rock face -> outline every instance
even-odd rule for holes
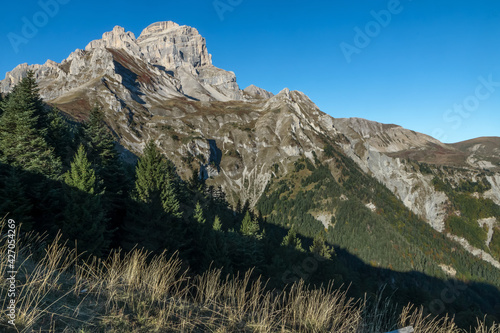
[[[211,55],[208,53],[205,40],[194,27],[180,26],[173,22],[158,22],[149,26],[143,30],[137,41],[143,53],[145,59],[152,64],[163,66],[167,69],[173,69],[187,65],[193,68],[198,68],[212,66]]]
[[[407,169],[401,158],[397,157],[392,157],[387,153],[394,153],[414,149],[420,149],[429,145],[446,146],[440,142],[428,136],[407,130],[399,126],[382,124],[357,118],[335,119],[333,125],[348,137],[350,143],[342,145],[344,152],[356,162],[364,171],[369,173],[391,190],[409,209],[431,224],[433,228],[439,231],[444,231],[444,221],[447,216],[446,211],[449,204],[447,196],[442,192],[437,192],[432,184],[433,176],[420,173]]]
[[[254,97],[259,98],[267,99],[272,97],[275,95],[274,94],[270,92],[256,86],[252,84],[253,85],[251,85],[244,89],[245,92]]]
[[[500,206],[500,138],[481,138],[452,145],[444,144],[431,137],[393,125],[382,124],[358,118],[336,119],[324,113],[303,93],[284,89],[276,95],[252,85],[243,90],[239,89],[234,73],[213,66],[205,41],[196,29],[171,22],[157,22],[145,28],[136,40],[135,35],[118,26],[103,35],[102,39],[92,41],[83,50],[77,49],[59,64],[49,60],[43,65],[22,64],[13,69],[0,84],[0,92],[7,93],[31,70],[35,72],[42,98],[77,119],[84,119],[91,106],[97,102],[105,111],[107,122],[126,149],[139,154],[149,139],[154,139],[162,151],[177,165],[182,177],[190,177],[189,167],[197,163],[209,184],[222,186],[231,201],[248,199],[252,205],[259,199],[277,169],[286,174],[295,160],[305,157],[313,161],[317,157],[328,164],[323,152],[326,141],[332,142],[357,164],[363,171],[371,175],[383,184],[412,211],[440,232],[446,231],[444,221],[450,213],[450,201],[446,194],[435,189],[432,175],[414,168],[408,160],[455,168],[447,177],[458,183],[462,179],[477,180],[483,172],[491,188],[482,195]],[[326,226],[331,217],[331,212],[317,212],[317,216]],[[374,213],[378,208],[369,202],[365,204]]]
[[[117,26],[111,31],[103,34],[102,39],[92,41],[83,50],[77,50],[60,64],[50,61],[43,65],[20,65],[6,75],[6,79],[0,83],[0,92],[6,93],[25,76],[28,70],[34,71],[41,88],[42,97],[47,100],[55,99],[96,79],[112,79],[123,84],[127,81],[127,74],[139,76],[142,81],[137,85],[124,87],[132,91],[147,90],[150,95],[159,91],[157,98],[186,97],[193,100],[212,101],[245,100],[246,96],[236,82],[235,74],[212,66],[211,57],[207,50],[205,39],[193,27],[181,26],[173,22],[157,22],[145,28],[137,40],[132,32],[126,32],[124,28]]]

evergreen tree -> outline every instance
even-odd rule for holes
[[[42,135],[46,136],[48,132],[49,123],[48,116],[48,109],[44,107],[44,103],[39,94],[39,89],[35,79],[34,72],[30,70],[27,73],[26,77],[22,79],[18,85],[19,85],[21,89],[28,93],[27,97],[33,105],[34,111],[34,115],[37,119],[36,124],[36,128],[40,131]]]
[[[123,245],[126,249],[130,249],[136,244],[140,244],[149,250],[160,252],[166,248],[175,249],[182,245],[182,230],[179,223],[174,220],[181,217],[180,205],[177,196],[176,186],[174,186],[175,168],[171,162],[163,158],[153,141],[149,141],[146,145],[143,156],[139,160],[136,170],[135,190],[133,194],[134,203],[128,211],[125,229],[125,239]]]
[[[0,162],[28,171],[45,175],[52,178],[56,178],[60,175],[61,169],[61,162],[54,154],[53,149],[47,142],[45,137],[46,133],[46,128],[40,129],[41,124],[46,123],[46,119],[40,122],[40,117],[44,114],[39,110],[43,108],[39,105],[41,101],[37,94],[36,83],[31,76],[23,79],[13,90],[2,106],[4,112],[0,120]]]
[[[111,177],[118,172],[121,177],[120,169],[119,156],[115,146],[115,141],[104,120],[104,114],[98,107],[94,107],[90,111],[88,120],[82,125],[83,133],[83,139],[88,151],[89,159],[96,168],[99,176],[104,178],[107,177],[110,183],[117,177]]]
[[[97,190],[96,188],[97,184],[97,180],[95,172],[88,160],[87,155],[83,146],[84,145],[80,145],[72,163],[70,169],[64,176],[65,183],[70,186],[81,191],[91,194],[95,194]]]
[[[69,125],[63,117],[60,110],[56,108],[52,108],[47,115],[47,121],[48,129],[46,137],[47,137],[47,142],[50,146],[54,148],[54,154],[58,157],[63,161],[65,165],[69,165],[73,149],[72,145],[73,145],[72,139],[71,130]]]
[[[259,239],[260,237],[259,233],[260,229],[260,227],[258,221],[255,217],[253,219],[249,211],[247,211],[242,221],[240,231],[243,235],[248,236],[254,237]]]
[[[101,201],[102,192],[99,192],[99,184],[94,170],[92,169],[91,164],[88,160],[84,147],[81,145],[78,149],[69,171],[64,175],[65,183],[69,186],[68,190],[68,202],[64,211],[64,221],[62,227],[62,231],[64,236],[69,239],[76,239],[78,242],[78,249],[96,255],[102,255],[109,245],[109,233],[107,230],[107,221]]]
[[[248,199],[246,199],[244,204],[241,210],[241,213],[244,214],[250,210],[250,203]]]
[[[106,208],[111,227],[115,229],[123,227],[123,221],[126,215],[128,180],[123,163],[121,161],[115,144],[115,140],[104,120],[104,114],[98,107],[94,107],[90,111],[88,120],[83,123],[80,133],[80,138],[87,149],[89,158],[98,177],[102,180],[106,191],[103,197],[103,203]]]
[[[313,240],[313,244],[309,247],[310,252],[323,257],[327,259],[331,259],[335,254],[335,253],[334,249],[326,244],[325,238],[323,232],[319,232]]]
[[[222,223],[219,216],[215,216],[214,221],[212,226],[212,230],[209,234],[210,236],[207,242],[207,252],[209,261],[214,263],[214,265],[218,267],[222,267],[225,274],[229,274],[232,272],[231,267],[231,262],[230,258],[228,245],[226,240],[225,233],[222,229]]]
[[[213,222],[213,227],[212,227],[214,231],[221,231],[222,228],[222,224],[220,220],[219,216],[215,216],[214,223]]]
[[[3,112],[3,104],[4,98],[2,94],[0,92],[0,117],[2,116]]]
[[[297,250],[297,251],[304,252],[304,250],[302,246],[301,239],[298,237],[296,232],[294,228],[292,227],[289,231],[287,235],[283,238],[281,245],[287,247],[291,247]]]
[[[139,161],[136,170],[135,195],[138,201],[145,203],[160,202],[161,193],[166,180],[166,174],[165,165],[163,162],[163,158],[152,140],[147,143],[142,156]]]
[[[202,193],[202,195],[205,191],[205,182],[200,172],[200,168],[196,168],[198,169],[192,170],[192,175],[189,181],[189,187],[193,192]]]
[[[205,224],[206,220],[204,216],[203,210],[199,202],[198,201],[195,207],[194,216],[194,217],[197,222],[201,225]]]
[[[178,196],[179,191],[175,166],[168,158],[165,162],[165,183],[162,190],[161,195],[161,199],[163,207],[165,212],[176,218],[182,218],[182,212],[180,208],[179,195]]]
[[[241,201],[242,200],[238,199],[236,204],[234,208],[234,211],[239,214],[243,212],[242,211]]]
[[[99,177],[103,180],[106,192],[118,195],[123,194],[125,186],[125,173],[116,148],[114,138],[104,121],[104,114],[97,106],[91,109],[88,120],[82,125],[82,140],[87,149],[89,158]],[[123,203],[115,197],[110,199],[114,205]]]

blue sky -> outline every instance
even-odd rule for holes
[[[500,2],[496,0],[463,1],[401,0],[270,1],[252,0],[149,1],[42,0],[38,1],[11,1],[4,3],[0,19],[0,77],[20,63],[43,63],[48,59],[60,62],[77,48],[84,48],[91,40],[99,38],[118,24],[138,36],[144,27],[154,22],[169,20],[196,27],[207,40],[208,49],[216,66],[235,72],[242,89],[252,83],[275,93],[286,87],[306,93],[321,109],[334,117],[360,117],[386,123],[394,123],[413,130],[434,136],[445,142],[455,142],[481,136],[500,136]],[[37,31],[26,30],[26,22],[38,24]]]

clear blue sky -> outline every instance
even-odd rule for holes
[[[144,27],[154,22],[168,20],[196,27],[207,40],[208,49],[216,66],[235,72],[242,89],[253,83],[275,93],[286,87],[306,93],[322,110],[335,117],[360,117],[381,122],[398,124],[410,129],[432,135],[446,142],[454,142],[481,136],[500,136],[500,1],[496,0],[401,0],[397,6],[397,0],[273,1],[254,0],[142,1],[49,0],[35,1],[5,1],[0,16],[0,77],[20,63],[44,63],[47,58],[59,62],[77,48],[84,48],[90,40],[101,38],[102,34],[118,24],[138,36]],[[44,16],[42,3],[50,3],[54,1],[62,2],[52,16]],[[26,20],[41,26],[36,33],[22,35]],[[13,34],[25,38],[16,53],[9,38]],[[391,14],[381,15],[379,24],[371,12]],[[355,38],[360,30],[367,36]]]

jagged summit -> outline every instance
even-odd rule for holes
[[[167,69],[174,69],[180,67],[191,67],[195,68],[200,67],[212,66],[211,55],[208,53],[205,40],[196,29],[188,26],[181,26],[174,22],[166,21],[152,24],[145,28],[137,40],[132,32],[126,32],[124,28],[116,25],[112,31],[103,33],[102,39],[91,41],[84,50],[89,51],[93,49],[104,48],[123,49],[138,58],[142,58],[152,64],[163,66]]]
[[[252,84],[243,90],[252,96],[257,98],[261,98],[266,99],[270,98],[274,96],[274,94],[266,90],[256,86]]]
[[[41,89],[41,95],[45,100],[66,99],[65,94],[73,95],[81,90],[88,94],[89,84],[96,91],[100,90],[98,86],[104,82],[115,82],[130,92],[125,94],[138,102],[149,104],[138,96],[144,95],[155,100],[175,98],[185,98],[204,101],[219,101],[268,99],[274,96],[272,93],[252,85],[243,91],[238,86],[235,73],[212,66],[212,57],[208,52],[205,39],[195,28],[170,21],[155,22],[144,28],[138,38],[131,32],[120,26],[116,26],[110,31],[103,33],[102,38],[89,42],[84,50],[77,49],[59,64],[49,59],[44,65],[35,65],[21,64],[6,74],[6,78],[0,82],[0,93],[6,93],[26,75],[27,71],[33,71]],[[124,104],[118,101],[115,106]]]
[[[239,87],[234,73],[213,66],[211,56],[208,52],[205,40],[195,28],[168,21],[154,23],[145,28],[139,37],[119,26],[115,26],[112,30],[104,33],[101,39],[91,41],[83,50],[77,49],[59,64],[53,62],[42,65],[32,65],[18,66],[12,71],[6,74],[6,79],[0,82],[0,92],[6,93],[25,76],[28,70],[33,70],[40,86],[42,97],[47,100],[61,98],[68,93],[72,94],[85,87],[85,93],[88,93],[89,83],[96,91],[100,82],[115,82],[130,92],[125,94],[136,101],[148,104],[138,96],[145,95],[156,100],[181,97],[193,100],[212,101],[224,101],[254,99],[251,95],[245,94]]]
[[[156,22],[143,29],[139,38],[143,37],[144,38],[149,35],[167,32],[168,30],[173,29],[179,27],[179,24],[176,23],[172,21],[159,21],[161,22]]]

